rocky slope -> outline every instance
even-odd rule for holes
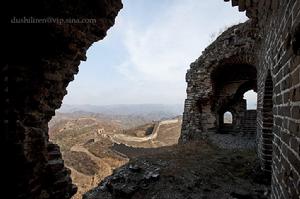
[[[153,149],[147,153],[141,154],[132,159],[129,163],[114,171],[113,175],[107,177],[95,188],[85,194],[83,199],[96,199],[100,198],[105,199],[175,199],[197,199],[201,198],[210,199],[267,199],[269,194],[269,186],[262,180],[267,178],[259,172],[255,166],[256,159],[254,151],[244,150],[245,151],[220,149],[213,145],[204,141],[201,141],[187,145],[179,145]]]

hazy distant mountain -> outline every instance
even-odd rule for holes
[[[145,116],[150,114],[152,115],[156,115],[162,117],[170,117],[180,115],[182,115],[183,111],[183,105],[179,104],[166,105],[162,104],[134,104],[128,105],[124,104],[118,105],[105,105],[101,106],[93,105],[73,105],[63,104],[61,108],[57,111],[65,113],[80,112],[82,112],[99,113],[107,115],[136,115]]]
[[[173,118],[177,116],[182,115],[183,111],[183,105],[175,104],[171,105],[155,104],[144,104],[122,105],[109,105],[105,106],[87,105],[73,105],[63,104],[61,108],[57,112],[55,117],[53,117],[49,125],[51,125],[63,119],[70,118],[90,117],[94,117],[103,120],[114,121],[118,123],[123,128],[130,128],[147,123],[152,121],[156,121]]]

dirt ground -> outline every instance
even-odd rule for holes
[[[138,150],[134,153],[126,154],[132,159],[129,163],[114,171],[113,175],[104,179],[97,188],[93,189],[84,196],[85,199],[109,198],[155,199],[217,199],[263,199],[268,198],[270,188],[268,184],[269,178],[261,173],[258,168],[255,152],[250,150],[237,150],[221,149],[205,141],[201,141],[185,145],[181,145],[152,149],[146,153],[144,148],[139,155]]]

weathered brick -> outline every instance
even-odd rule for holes
[[[295,71],[293,72],[291,76],[292,84],[292,85],[296,85],[300,83],[300,67]]]
[[[283,103],[285,103],[285,104],[289,102],[290,100],[290,93],[289,92],[285,92],[283,95]]]
[[[282,126],[283,120],[281,118],[277,117],[276,119],[275,117],[275,124],[279,126]]]
[[[291,89],[290,92],[290,97],[291,101],[296,102],[296,101],[300,101],[300,85],[299,87]]]
[[[289,129],[290,133],[294,135],[295,136],[300,137],[300,124],[299,122],[291,121],[290,119],[289,124]]]
[[[278,95],[277,97],[276,95],[275,102],[277,104],[282,104],[283,102],[283,96],[282,95]]]
[[[295,119],[300,119],[300,106],[295,106],[291,108],[291,117]]]
[[[299,155],[300,155],[300,144],[298,140],[294,137],[291,137],[290,140],[290,145],[289,145],[291,148],[292,149]]]
[[[290,139],[290,135],[287,133],[283,131],[282,130],[281,137],[282,141],[287,144],[289,144]]]
[[[290,163],[292,163],[294,168],[295,168],[298,173],[300,173],[300,158],[298,154],[298,156],[294,154],[291,150],[288,150],[288,156],[287,156]]]

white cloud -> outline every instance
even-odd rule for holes
[[[191,27],[186,27],[183,21],[188,21],[185,16],[183,17],[183,12],[191,8],[183,8],[183,10],[178,10],[176,7],[161,16],[152,24],[144,29],[137,27],[133,24],[129,24],[128,27],[129,27],[125,33],[125,45],[127,48],[129,55],[129,63],[127,63],[128,67],[131,67],[131,72],[135,74],[134,76],[142,76],[142,79],[149,80],[154,79],[157,81],[178,81],[182,80],[189,63],[189,58],[194,55],[192,47],[194,45],[189,46],[190,43],[187,38],[192,39],[194,38],[198,31],[193,31]],[[197,42],[194,41],[197,46]]]
[[[186,96],[186,88],[185,77],[186,71],[191,63],[199,57],[204,48],[208,46],[211,41],[211,33],[217,33],[224,27],[245,20],[245,17],[230,5],[225,3],[220,0],[212,0],[208,1],[196,0],[123,0],[124,7],[119,14],[116,20],[116,24],[108,31],[108,35],[98,44],[94,44],[92,48],[88,51],[87,61],[80,67],[80,71],[78,75],[68,88],[70,92],[65,98],[64,102],[76,104],[106,104],[139,103],[183,103]]]
[[[206,18],[211,14],[207,13],[205,4],[199,1],[185,0],[187,1],[172,1],[172,3],[165,12],[157,14],[150,25],[143,27],[138,27],[133,19],[128,20],[124,34],[124,44],[127,49],[129,57],[120,67],[120,72],[130,78],[138,78],[147,81],[159,81],[184,82],[184,77],[187,69],[190,63],[200,56],[201,52],[208,44],[210,33],[220,30],[220,22],[213,22],[209,23],[210,19]],[[230,6],[225,4],[223,6]]]

